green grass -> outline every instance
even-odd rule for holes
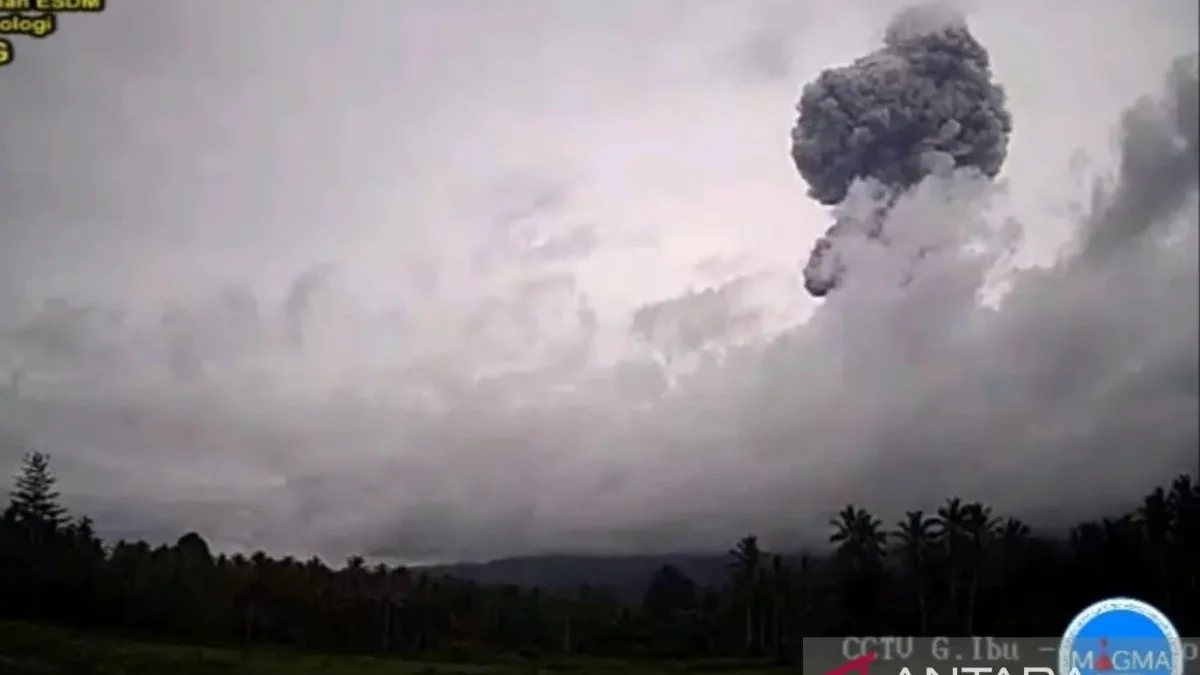
[[[430,663],[366,657],[313,655],[276,650],[242,650],[126,641],[40,625],[0,621],[0,673],[8,675],[428,675],[677,675],[709,673],[716,675],[776,675],[782,671],[718,661],[694,662],[644,663],[590,660],[552,660],[542,661],[511,659],[495,664],[462,664]]]

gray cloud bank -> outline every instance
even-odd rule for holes
[[[722,288],[645,306],[617,333],[603,325],[569,274],[518,279],[466,315],[442,313],[437,300],[370,309],[355,303],[335,267],[315,266],[274,295],[236,287],[153,312],[60,301],[7,322],[1,353],[12,376],[0,413],[13,452],[30,442],[53,453],[72,503],[91,510],[114,535],[173,536],[186,528],[199,528],[218,546],[341,556],[353,550],[406,559],[453,559],[549,550],[642,551],[721,547],[749,530],[764,533],[773,544],[820,537],[830,511],[851,501],[891,516],[959,493],[1023,515],[1068,519],[1128,498],[1197,463],[1198,364],[1197,63],[1193,55],[1175,64],[1159,93],[1136,102],[1118,122],[1119,162],[1080,202],[1073,246],[1053,266],[1001,273],[1034,223],[1007,218],[1005,185],[962,172],[928,179],[897,202],[888,215],[897,237],[885,247],[868,240],[844,249],[857,273],[805,322],[765,340],[743,339],[756,323],[744,300],[762,279],[739,278]],[[591,247],[589,229],[580,228],[577,240],[539,243],[553,261]],[[999,283],[1008,289],[995,303],[980,298]],[[556,190],[531,201],[562,201]],[[916,250],[933,250],[912,268]]]

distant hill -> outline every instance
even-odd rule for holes
[[[550,589],[567,589],[587,585],[614,588],[627,600],[636,601],[640,599],[654,571],[666,564],[674,565],[702,586],[719,587],[727,581],[729,560],[727,555],[675,554],[674,555],[625,556],[546,555],[506,558],[480,563],[460,563],[429,566],[422,569],[443,573],[449,576],[489,584],[512,584]]]

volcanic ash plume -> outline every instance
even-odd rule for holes
[[[886,214],[897,198],[931,173],[969,168],[990,179],[997,175],[1005,159],[1012,122],[1002,87],[993,82],[987,50],[970,34],[964,17],[951,7],[929,4],[902,9],[887,27],[882,48],[845,66],[825,70],[804,89],[797,107],[798,119],[792,134],[792,157],[813,198],[828,206],[841,205],[857,181],[872,188],[872,201],[879,206],[867,215],[841,215],[816,244],[804,271],[806,289],[818,298],[839,285],[846,271],[836,249],[839,239],[850,235],[884,239]]]

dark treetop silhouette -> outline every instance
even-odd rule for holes
[[[913,510],[891,528],[873,514],[850,504],[831,523],[831,554],[781,555],[765,551],[754,535],[742,538],[727,554],[723,581],[700,584],[676,566],[663,564],[644,584],[640,602],[624,601],[621,588],[605,585],[603,561],[595,561],[596,582],[568,589],[472,582],[427,569],[369,565],[356,555],[336,569],[319,560],[215,554],[198,533],[184,533],[173,546],[123,541],[105,544],[96,535],[89,517],[68,513],[59,502],[47,455],[27,453],[0,527],[0,618],[49,622],[198,643],[278,644],[313,650],[412,655],[466,656],[493,653],[577,653],[631,657],[756,655],[795,660],[802,637],[854,634],[931,634],[1058,635],[1082,606],[1117,594],[1142,598],[1162,608],[1186,635],[1200,630],[1200,485],[1186,475],[1146,496],[1138,509],[1074,527],[1065,538],[1049,536],[978,503],[951,497],[933,515]],[[547,575],[544,585],[560,585]]]

